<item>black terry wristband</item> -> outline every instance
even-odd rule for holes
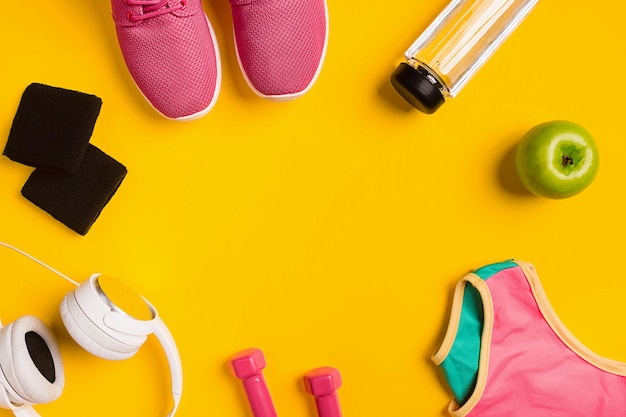
[[[62,173],[74,173],[79,169],[103,102],[98,96],[32,82],[24,91],[10,131],[4,154],[13,161],[34,167]]]
[[[40,169],[35,169],[21,190],[23,196],[69,228],[82,235],[86,234],[100,214],[102,210],[116,192],[127,172],[125,167],[93,145],[89,144],[84,156],[83,162],[77,171],[71,175],[55,173]]]

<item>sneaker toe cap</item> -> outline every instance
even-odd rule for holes
[[[257,94],[270,98],[286,98],[297,97],[309,89],[315,81],[323,63],[327,44],[328,28],[326,4],[324,0],[262,0],[232,5],[235,42],[238,60],[247,82]]]
[[[212,29],[203,13],[182,19],[172,15],[166,15],[161,18],[147,21],[132,27],[117,27],[117,35],[126,65],[138,88],[154,108],[166,117],[173,119],[193,118],[206,113],[213,105],[218,94],[221,80],[219,54]]]

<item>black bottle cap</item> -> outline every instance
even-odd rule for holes
[[[420,71],[407,63],[401,63],[396,69],[391,76],[391,83],[404,99],[408,101],[415,108],[427,114],[433,114],[445,101],[443,95],[438,87],[438,82],[424,70]]]

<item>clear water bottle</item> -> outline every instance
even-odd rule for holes
[[[401,63],[391,76],[391,81],[395,89],[414,107],[427,114],[434,113],[445,101],[446,97],[455,97],[472,77],[535,6],[538,0],[453,0],[448,5],[417,39],[405,53],[406,62]]]

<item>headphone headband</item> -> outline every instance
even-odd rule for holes
[[[6,379],[3,372],[0,372],[0,384],[7,389],[0,389],[0,407],[11,410],[16,417],[41,417],[37,412],[32,406],[32,404],[26,402],[20,405],[15,405],[8,396],[11,390],[11,394],[19,397],[15,391],[11,389],[10,385]]]
[[[174,402],[172,410],[168,413],[167,417],[172,417],[175,413],[177,411],[182,393],[183,384],[182,373],[182,366],[180,358],[174,339],[169,330],[161,318],[157,316],[154,320],[154,334],[159,341],[166,355],[169,365],[171,378],[172,394]]]

